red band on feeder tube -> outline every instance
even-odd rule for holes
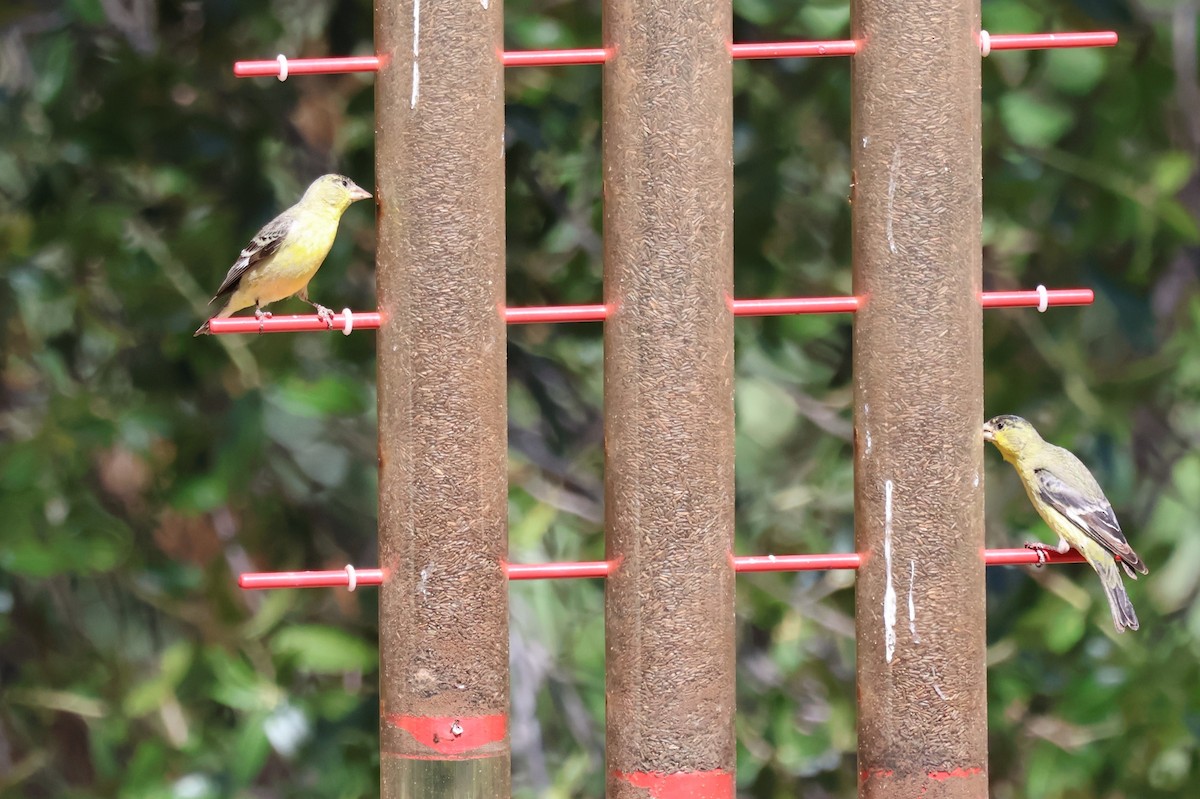
[[[390,713],[385,716],[386,723],[391,727],[408,733],[417,744],[429,750],[429,755],[435,759],[452,758],[492,757],[496,754],[490,750],[480,751],[490,744],[503,740],[507,734],[507,717],[500,714],[475,717],[447,717],[413,716]],[[392,756],[420,758],[419,754],[407,754],[399,755],[393,752]]]
[[[646,792],[647,799],[731,799],[734,795],[735,781],[732,772],[721,769],[706,771],[670,773],[648,772],[610,772],[610,779],[623,783]]]

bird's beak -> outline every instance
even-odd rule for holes
[[[995,431],[989,422],[985,422],[983,426],[983,437],[985,441],[995,441]]]
[[[352,184],[349,188],[349,195],[352,201],[355,201],[372,198],[372,194],[363,189],[356,184]]]

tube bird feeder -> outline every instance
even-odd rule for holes
[[[858,794],[861,799],[907,796],[962,799],[988,796],[982,452],[983,390],[981,288],[981,116],[978,0],[935,0],[917,5],[906,0],[851,0],[851,35],[862,44],[852,61],[853,284],[861,303],[854,320],[853,356],[856,550],[863,558],[856,580],[858,731]]]
[[[380,606],[381,796],[385,799],[490,799],[510,796],[507,546],[506,328],[503,315],[505,276],[502,19],[501,0],[453,6],[409,0],[376,0],[376,49],[383,64],[376,81],[377,292],[380,315],[387,320],[378,333],[379,517]]]

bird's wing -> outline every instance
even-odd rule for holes
[[[235,290],[241,279],[250,268],[277,252],[292,227],[294,220],[292,216],[285,213],[277,217],[261,229],[243,250],[228,272],[213,298],[214,300]]]
[[[1094,497],[1089,497],[1054,474],[1048,468],[1035,468],[1036,487],[1039,497],[1092,539],[1140,571],[1145,568],[1124,537],[1111,505],[1099,489]]]

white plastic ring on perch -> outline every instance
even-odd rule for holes
[[[986,57],[990,54],[991,50],[990,34],[985,30],[981,30],[979,36],[981,52],[982,57]]]
[[[349,336],[353,329],[353,315],[349,307],[343,309],[342,313],[344,318],[343,335],[345,336]]]
[[[288,77],[288,58],[283,54],[278,54],[276,59],[279,66],[278,80],[282,82],[286,81]]]
[[[355,568],[352,565],[348,564],[344,567],[348,578],[348,591],[351,592],[355,591],[357,586],[357,576]]]
[[[1044,285],[1039,284],[1036,289],[1038,297],[1038,303],[1037,307],[1038,311],[1042,313],[1046,312],[1048,305],[1048,291]]]

